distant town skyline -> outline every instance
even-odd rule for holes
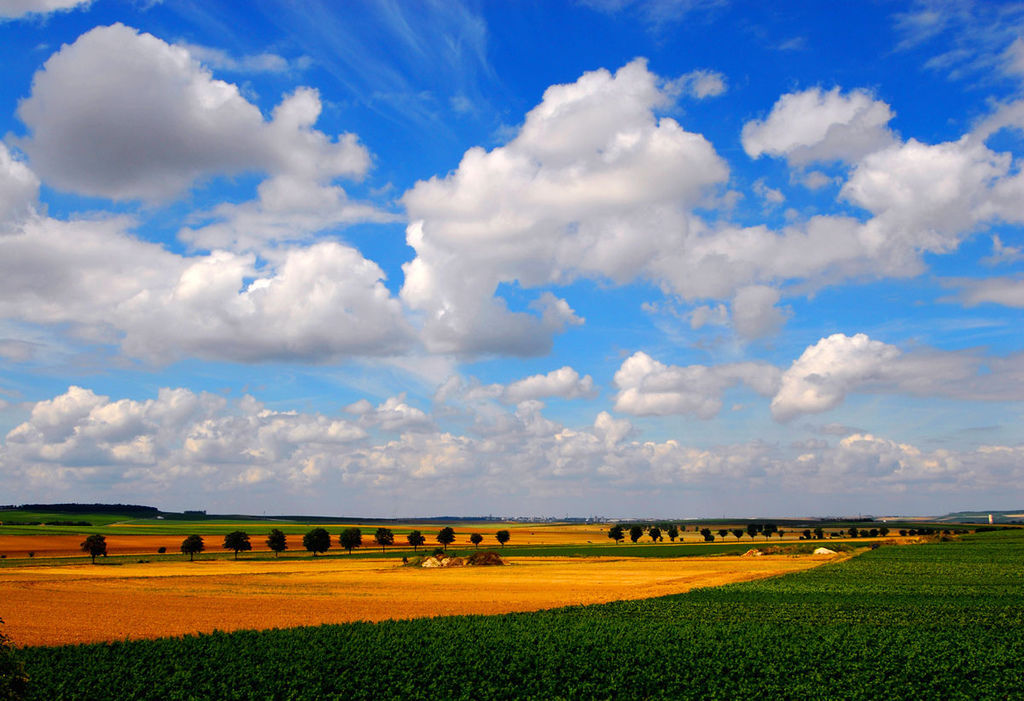
[[[1024,172],[1024,4],[1004,2],[772,3],[583,0],[579,2],[257,2],[23,0],[0,4],[0,398],[0,493],[4,502],[126,502],[225,513],[359,514],[371,517],[454,514],[646,514],[650,518],[827,516],[860,513],[931,516],[962,510],[1006,511],[1024,506]]]

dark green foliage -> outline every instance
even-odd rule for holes
[[[609,529],[608,533],[608,537],[614,540],[617,545],[621,541],[625,538],[623,527],[619,524],[615,524]]]
[[[729,530],[724,528],[717,530],[718,535],[722,538],[724,539],[729,534]]]
[[[107,552],[105,539],[104,535],[94,534],[89,536],[81,544],[81,549],[91,556],[94,565],[96,556],[101,555],[106,556]]]
[[[287,538],[285,533],[279,529],[276,528],[271,530],[267,537],[266,541],[267,547],[275,553],[275,557],[279,555],[280,552],[287,550]]]
[[[666,534],[669,538],[673,543],[679,536],[679,532],[678,528],[674,525],[669,525],[666,530]]]
[[[644,531],[642,527],[638,525],[633,525],[629,530],[629,535],[631,540],[634,544],[638,542]]]
[[[317,527],[311,530],[303,536],[303,545],[306,550],[312,552],[314,557],[319,553],[326,552],[330,547],[330,536],[326,529]]]
[[[648,534],[653,542],[657,542],[662,536],[661,530],[658,526],[653,526],[648,530]]]
[[[475,550],[483,540],[483,536],[478,533],[474,533],[470,535],[470,540],[474,545]]]
[[[194,555],[202,552],[205,548],[203,538],[198,535],[188,535],[183,541],[180,548],[182,553],[190,554],[190,561],[194,560]]]
[[[418,547],[424,545],[425,542],[425,538],[419,530],[412,530],[407,536],[408,543],[413,547],[415,552]]]
[[[250,551],[252,547],[248,534],[244,531],[236,530],[225,535],[223,545],[224,550],[233,550],[236,561],[239,551]]]
[[[746,526],[746,531],[749,536],[753,539],[760,531],[760,526],[757,524],[751,523]]]
[[[744,529],[740,528],[735,528],[731,531],[738,541],[739,540],[741,539],[744,533]]]
[[[392,532],[389,528],[381,527],[377,529],[374,538],[375,542],[382,547],[382,552],[385,552],[386,545],[392,545],[394,542],[394,536]]]
[[[505,530],[500,530],[496,532],[495,536],[502,548],[504,548],[505,543],[507,543],[510,539],[510,535],[509,531]]]
[[[452,698],[865,699],[1024,699],[1020,660],[1024,658],[1024,578],[1020,577],[1024,533],[1014,538],[967,537],[960,541],[878,549],[855,558],[792,575],[654,599],[499,616],[473,616],[191,636],[175,639],[21,650],[31,680],[30,698],[51,700],[81,698],[182,699]],[[658,650],[658,664],[650,664],[650,650]]]
[[[450,527],[444,527],[439,532],[436,538],[438,543],[442,545],[444,550],[446,551],[448,545],[455,541],[455,535],[454,530]]]
[[[136,518],[159,515],[160,511],[157,507],[139,505],[117,504],[92,504],[62,503],[60,504],[23,504],[16,507],[4,507],[20,511],[66,513],[78,514],[85,513],[108,513],[120,515],[129,515]]]
[[[23,663],[17,659],[11,647],[9,637],[0,630],[0,699],[13,701],[24,698],[26,692],[28,679],[24,671]],[[0,626],[4,621],[0,619]]]
[[[362,546],[362,537],[361,530],[356,527],[351,527],[343,530],[339,537],[339,544],[351,554],[353,548]]]

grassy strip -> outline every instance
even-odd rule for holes
[[[1002,536],[914,546],[882,548],[847,561],[788,576],[655,599],[500,616],[475,616],[192,636],[178,639],[22,650],[31,680],[31,699],[103,698],[168,699],[203,698],[475,698],[604,698],[979,699],[1024,697],[1019,661],[1024,658],[1024,581],[1019,573],[1024,539]]]

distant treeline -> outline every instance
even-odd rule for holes
[[[28,504],[0,506],[0,510],[10,510],[36,512],[79,514],[87,513],[94,514],[121,514],[139,516],[154,516],[160,513],[158,508],[150,506],[126,504],[90,504],[62,503],[60,504]]]
[[[2,520],[0,525],[13,526],[37,526],[41,525],[52,526],[92,526],[93,524],[87,521],[71,521],[67,520],[55,521],[47,521],[45,522],[35,521]]]

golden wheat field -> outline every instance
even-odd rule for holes
[[[510,558],[508,566],[429,569],[405,567],[393,560],[320,558],[315,560],[247,561],[217,560],[126,564],[115,566],[74,565],[47,567],[22,567],[0,570],[0,599],[6,631],[17,645],[48,645],[170,636],[217,630],[260,629],[306,625],[464,614],[490,614],[658,596],[686,591],[697,586],[711,586],[792,572],[821,564],[824,559],[806,556],[767,556],[755,558],[728,557],[688,558]]]

